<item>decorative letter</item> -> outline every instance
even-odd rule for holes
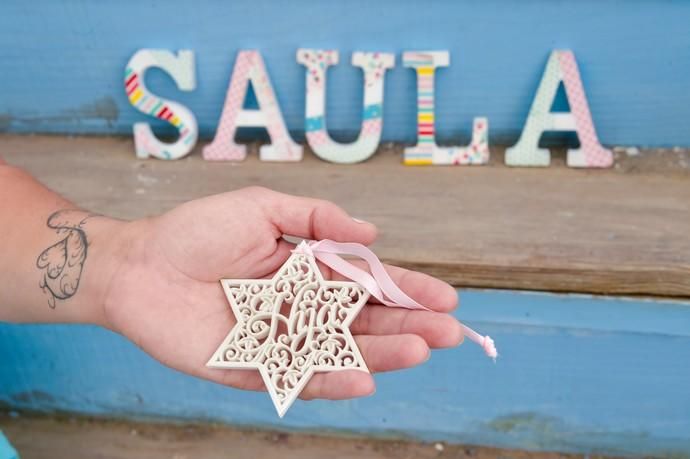
[[[551,54],[521,136],[516,145],[506,150],[505,163],[510,166],[548,166],[550,162],[550,153],[548,149],[542,149],[538,147],[541,134],[546,131],[576,131],[581,145],[579,149],[570,149],[567,153],[567,165],[571,167],[610,167],[613,163],[613,156],[611,151],[604,148],[598,140],[574,55],[570,50],[554,50]],[[568,102],[570,106],[570,112],[560,113],[551,113],[551,108],[561,80],[563,82]]]
[[[271,143],[260,147],[260,159],[266,161],[300,161],[302,157],[302,147],[294,142],[289,135],[278,104],[261,55],[258,51],[249,51],[245,50],[238,53],[219,124],[213,142],[204,148],[203,155],[205,160],[245,160],[247,146],[236,144],[234,140],[237,129],[241,127],[259,127],[267,129]],[[258,102],[259,109],[247,109],[243,108],[250,81]]]
[[[474,165],[487,163],[489,159],[488,134],[488,118],[474,118],[473,123],[472,140],[468,147],[453,146],[447,147],[440,147],[435,143],[434,86],[434,75],[436,67],[446,67],[450,64],[449,51],[432,51],[428,52],[404,52],[403,57],[403,66],[415,68],[417,72],[417,103],[418,107],[417,124],[418,141],[416,146],[404,148],[404,164],[409,165]]]
[[[298,49],[297,54],[297,61],[307,67],[306,82],[306,108],[305,129],[307,141],[316,155],[325,160],[337,163],[354,163],[366,160],[375,153],[380,141],[382,128],[384,81],[385,71],[395,66],[395,58],[393,54],[355,52],[352,57],[352,65],[362,68],[364,75],[364,97],[363,118],[359,138],[351,144],[343,144],[333,141],[327,131],[325,116],[326,73],[328,66],[338,64],[338,51],[332,50]]]
[[[191,111],[186,107],[176,102],[158,97],[151,93],[145,86],[144,77],[146,70],[152,67],[158,67],[171,75],[179,89],[186,91],[194,90],[196,85],[195,76],[194,55],[191,50],[180,50],[177,56],[168,50],[146,49],[141,49],[134,54],[127,64],[124,77],[126,93],[131,104],[140,111],[147,114],[164,120],[176,127],[179,132],[179,137],[177,141],[170,144],[161,142],[154,136],[148,123],[143,122],[134,124],[133,129],[136,154],[140,158],[147,158],[151,156],[162,159],[178,159],[187,155],[195,146],[198,136],[197,122]]]

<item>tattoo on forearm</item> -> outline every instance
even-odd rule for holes
[[[87,257],[89,242],[85,231],[82,227],[87,220],[97,215],[77,210],[60,210],[50,215],[46,223],[48,227],[54,229],[58,235],[65,235],[61,240],[43,251],[36,260],[36,265],[41,271],[42,276],[39,286],[48,297],[48,303],[51,308],[55,308],[57,300],[66,300],[74,296],[78,289],[85,261]]]

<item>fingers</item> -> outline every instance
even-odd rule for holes
[[[460,344],[463,339],[462,329],[459,322],[453,317],[447,314],[435,312],[412,310],[375,305],[369,305],[361,310],[357,317],[350,327],[351,333],[356,334],[375,335],[380,336],[391,335],[412,334],[420,336],[430,348],[443,348],[454,347]]]
[[[281,238],[275,241],[275,248],[264,258],[252,265],[248,270],[248,277],[272,277],[283,263],[287,260],[295,246],[295,245]]]
[[[361,335],[354,338],[369,369],[372,373],[397,370],[416,366],[428,360],[430,353],[429,348],[424,340],[418,336],[409,334],[382,336]],[[340,370],[315,374],[299,396],[304,399],[322,398],[335,400],[366,396],[372,394],[374,390],[374,382],[371,375],[361,370]],[[266,390],[258,370],[209,371],[205,369],[201,376],[213,380],[222,384],[245,390]]]
[[[361,335],[354,338],[369,369],[372,373],[397,370],[412,367],[427,361],[430,355],[429,349],[424,340],[415,335],[374,336]],[[316,373],[299,397],[307,400],[317,398],[335,400],[366,396],[373,394],[375,388],[372,376],[363,371],[353,370],[324,373]]]
[[[376,236],[376,227],[372,224],[355,220],[342,209],[329,201],[293,196],[258,187],[252,187],[241,191],[251,193],[251,199],[261,207],[276,230],[276,238],[286,235],[296,236],[311,239],[330,239],[342,242],[357,242],[367,245],[372,243]]]
[[[366,363],[370,371],[374,373],[398,370],[412,367],[425,362],[430,358],[430,350],[426,342],[419,336],[411,334],[406,334],[402,335],[375,336],[371,335],[359,335],[354,338]]]
[[[449,312],[455,309],[458,305],[458,295],[454,288],[445,282],[425,274],[389,265],[385,265],[386,270],[395,284],[404,292],[413,299],[434,311],[443,312]],[[348,280],[341,275],[323,264],[319,264],[321,271],[326,279],[337,280]],[[367,264],[360,260],[347,260],[362,269],[367,270]],[[372,298],[372,302],[377,301]]]
[[[298,397],[305,400],[318,399],[341,400],[367,396],[373,394],[375,390],[375,383],[372,375],[362,370],[342,370],[325,373],[315,373],[307,385]],[[213,375],[210,379],[221,384],[243,390],[256,391],[266,391],[265,384],[258,371],[254,370],[233,370]]]
[[[266,386],[258,370],[252,369],[233,370],[229,371],[225,370],[219,371],[216,369],[210,369],[214,370],[210,379],[221,384],[243,390],[254,391],[266,391]]]
[[[306,400],[316,399],[341,400],[372,395],[375,391],[375,384],[374,379],[371,374],[358,370],[343,370],[326,373],[316,373],[301,393],[300,398]]]

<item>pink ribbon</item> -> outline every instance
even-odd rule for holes
[[[391,307],[401,307],[406,309],[431,311],[431,309],[420,304],[411,298],[400,289],[391,278],[376,255],[364,245],[357,243],[342,243],[326,239],[318,241],[302,241],[293,252],[314,257],[335,271],[359,284],[383,305]],[[498,355],[494,342],[489,336],[483,336],[461,323],[464,335],[482,347],[487,355],[495,360]],[[371,273],[364,270],[343,259],[338,255],[349,255],[363,259],[369,266]]]

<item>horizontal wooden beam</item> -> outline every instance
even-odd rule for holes
[[[377,392],[371,397],[345,401],[297,401],[284,418],[279,419],[267,393],[235,390],[191,377],[163,366],[118,334],[92,326],[0,324],[0,408],[46,412],[72,412],[129,419],[154,418],[186,422],[209,421],[246,426],[318,432],[358,433],[368,436],[410,437],[420,440],[549,451],[565,451],[588,454],[614,454],[618,456],[687,458],[690,454],[690,366],[681,364],[690,360],[690,302],[474,290],[460,292],[461,307],[453,313],[459,319],[493,337],[501,354],[495,364],[475,345],[466,344],[457,349],[433,352],[430,360],[418,369],[376,375]],[[12,433],[0,416],[0,428],[13,438]],[[208,453],[189,457],[215,457]],[[21,454],[24,442],[16,442]],[[87,453],[70,457],[93,457]],[[237,452],[236,457],[253,457]],[[421,457],[412,453],[402,457]]]
[[[228,451],[232,451],[232,457],[251,458],[311,459],[327,457],[356,457],[360,459],[388,459],[396,457],[413,457],[419,459],[435,459],[439,457],[452,457],[458,459],[502,459],[508,457],[515,459],[580,459],[580,455],[551,452],[512,450],[484,447],[410,441],[405,439],[384,439],[350,435],[314,434],[241,428],[212,424],[185,424],[115,420],[75,416],[37,416],[24,414],[14,417],[0,412],[0,427],[23,457],[42,459],[72,459],[78,457],[107,457],[114,459],[222,458],[229,457]],[[594,459],[606,458],[598,455]]]
[[[288,193],[312,196],[335,201],[357,217],[379,225],[381,233],[374,250],[386,261],[441,277],[456,286],[633,295],[690,297],[690,176],[686,168],[677,167],[671,155],[620,157],[616,168],[608,170],[574,170],[563,166],[562,157],[556,156],[553,167],[540,169],[513,169],[501,165],[502,149],[493,150],[494,162],[486,167],[404,167],[399,147],[385,147],[364,164],[338,165],[321,161],[308,152],[302,162],[287,164],[260,162],[254,153],[244,162],[206,162],[196,153],[180,161],[136,160],[130,138],[80,138],[0,135],[0,152],[8,162],[25,168],[46,184],[88,209],[123,218],[136,218],[160,213],[191,199],[257,184]]]

